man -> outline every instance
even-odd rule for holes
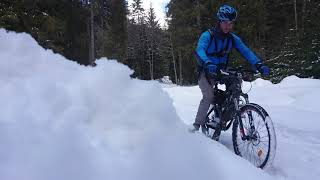
[[[269,68],[263,64],[261,62],[251,50],[243,43],[239,37],[232,32],[233,24],[236,19],[237,15],[237,11],[233,7],[226,5],[222,5],[218,10],[216,15],[218,21],[216,27],[213,28],[201,34],[197,46],[195,53],[198,65],[199,77],[198,83],[202,93],[203,97],[200,102],[198,110],[195,121],[193,125],[189,130],[191,132],[197,132],[201,126],[203,132],[206,134],[207,130],[204,125],[206,122],[206,118],[207,112],[212,101],[214,97],[213,90],[214,80],[218,71],[226,68],[228,59],[228,55],[231,51],[233,47],[252,65],[264,75],[269,75]],[[218,140],[222,129],[217,129],[214,134],[214,139]]]

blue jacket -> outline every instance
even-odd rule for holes
[[[250,64],[254,65],[260,61],[256,56],[241,40],[238,36],[233,33],[229,33],[228,35],[222,35],[217,28],[211,30],[213,33],[213,37],[212,39],[209,30],[202,33],[199,39],[195,53],[196,57],[198,61],[198,65],[202,66],[208,62],[218,65],[227,65],[228,55],[234,47]]]

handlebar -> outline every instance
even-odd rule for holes
[[[237,73],[241,73],[241,74],[245,73],[249,73],[253,75],[260,74],[259,71],[250,69],[246,69],[242,67],[238,67],[240,68],[228,68],[225,70],[221,70],[221,68],[219,73],[223,75],[236,75]]]
[[[228,68],[224,70],[221,70],[221,68],[217,74],[218,79],[222,80],[223,81],[222,79],[226,78],[230,78],[230,76],[239,77],[245,81],[252,81],[254,76],[260,75],[260,73],[259,71],[246,68],[244,68],[240,66],[241,67],[235,68]]]

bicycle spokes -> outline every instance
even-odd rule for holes
[[[270,155],[271,144],[270,131],[267,124],[266,119],[262,112],[255,108],[250,109],[250,105],[243,109],[246,109],[241,111],[240,118],[234,130],[238,129],[234,133],[234,144],[235,152],[255,165],[255,166],[263,168],[269,161]]]

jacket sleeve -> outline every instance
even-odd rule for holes
[[[259,60],[254,53],[246,46],[238,36],[232,33],[233,38],[234,46],[237,50],[242,56],[243,57],[251,64],[254,65],[259,62],[260,62],[260,58]]]
[[[195,53],[197,57],[201,62],[199,63],[204,64],[209,61],[209,57],[207,56],[206,51],[209,46],[211,36],[209,32],[207,31],[203,33],[202,33],[198,41],[197,47]]]

